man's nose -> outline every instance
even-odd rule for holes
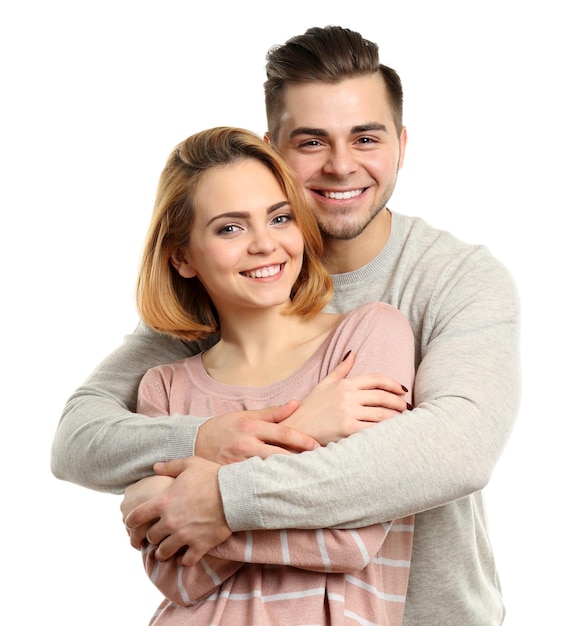
[[[323,168],[326,173],[341,178],[345,177],[356,170],[358,166],[351,149],[347,146],[335,146],[330,152],[327,160]]]

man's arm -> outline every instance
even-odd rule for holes
[[[197,349],[195,345],[157,333],[140,324],[134,333],[126,337],[124,343],[103,361],[84,383],[68,400],[57,428],[52,447],[51,466],[55,477],[99,491],[121,493],[130,484],[152,472],[152,467],[157,461],[174,459],[192,455],[198,427],[205,420],[187,416],[170,416],[154,420],[134,413],[138,386],[141,378],[148,368],[192,355]]]
[[[233,534],[211,550],[198,561],[185,568],[181,555],[160,562],[156,543],[133,545],[142,550],[145,567],[153,582],[164,595],[179,604],[192,602],[207,594],[238,570],[243,563],[257,563],[277,565],[286,565],[310,571],[325,572],[356,572],[366,567],[381,548],[389,532],[408,535],[413,532],[414,516],[391,523],[378,524],[359,529],[346,530],[324,529],[312,530],[250,531]],[[166,477],[156,476],[147,478],[129,488],[120,507],[126,523],[131,523],[131,511],[153,498],[168,497],[166,490],[173,485],[174,479]],[[203,460],[192,457],[180,462],[199,465],[199,471],[192,475],[198,481],[201,474],[211,471],[212,482],[206,481],[205,488],[216,483],[213,465]],[[403,543],[399,540],[394,546],[394,559],[404,559]],[[150,528],[147,535],[155,543],[165,536],[166,530],[158,538],[156,528]],[[211,489],[204,500],[218,500],[218,489],[215,495]],[[178,480],[184,480],[189,474],[182,471]],[[213,527],[220,527],[222,523],[216,523]],[[405,561],[400,567],[406,567]]]
[[[185,358],[204,348],[203,343],[187,343],[152,331],[141,324],[134,334],[127,337],[124,344],[103,361],[84,384],[76,390],[66,405],[53,442],[51,464],[56,477],[96,490],[121,493],[131,484],[153,473],[152,467],[157,462],[189,457],[195,453],[214,461],[235,462],[253,455],[263,457],[289,449],[295,451],[312,449],[316,443],[311,436],[279,423],[292,413],[297,404],[293,403],[252,411],[244,411],[215,417],[222,429],[220,440],[210,446],[207,432],[199,446],[199,428],[210,418],[175,414],[169,417],[167,407],[162,407],[156,412],[135,413],[138,387],[145,372],[152,367]]]
[[[191,548],[192,563],[220,542],[208,535],[217,522],[233,531],[256,529],[350,527],[365,526],[439,507],[484,488],[511,433],[519,406],[520,388],[519,361],[519,303],[515,285],[507,270],[493,259],[468,255],[465,262],[443,271],[422,311],[423,317],[417,329],[421,359],[416,378],[414,410],[406,412],[325,447],[299,455],[275,455],[265,460],[255,458],[218,468],[211,480],[201,477],[197,488],[189,491],[196,502],[189,510],[207,509],[205,517],[214,522],[192,518],[186,506],[183,523],[163,525],[160,558],[167,558],[187,542]],[[186,460],[177,460],[159,470],[164,475],[189,474]],[[135,528],[161,514],[161,507],[155,506],[136,515],[132,521]],[[201,488],[214,486],[218,479],[222,495],[213,501],[200,497]],[[369,345],[387,346],[382,335]],[[171,534],[180,526],[184,531],[178,539]]]
[[[419,332],[421,336],[421,362],[416,374],[414,410],[377,424],[346,439],[306,454],[286,457],[276,456],[266,460],[253,459],[218,470],[225,520],[233,531],[261,528],[300,527],[309,528],[362,526],[401,517],[443,505],[482,489],[487,484],[512,430],[518,410],[520,393],[519,358],[519,304],[515,284],[506,269],[493,259],[469,255],[467,262],[452,269],[452,276],[442,276],[425,308]]]

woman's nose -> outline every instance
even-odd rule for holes
[[[268,229],[264,229],[260,230],[255,230],[252,234],[249,249],[250,253],[255,254],[263,253],[264,254],[271,252],[277,247],[276,241]]]

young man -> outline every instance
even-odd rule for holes
[[[482,247],[467,245],[419,220],[386,209],[403,159],[407,136],[401,120],[401,84],[394,71],[379,64],[377,46],[350,30],[332,27],[312,29],[270,52],[267,65],[266,104],[270,139],[293,166],[306,188],[325,239],[324,265],[334,274],[335,292],[331,311],[345,311],[373,299],[395,304],[409,318],[416,339],[415,409],[364,430],[342,442],[303,454],[269,455],[275,446],[309,450],[312,441],[281,423],[290,407],[246,415],[230,415],[208,420],[184,416],[153,420],[128,413],[119,406],[134,407],[137,384],[146,368],[191,354],[195,347],[156,335],[141,326],[68,401],[54,442],[53,471],[59,477],[96,489],[118,491],[150,472],[154,461],[176,459],[159,471],[178,477],[168,492],[139,506],[125,517],[135,546],[146,531],[163,559],[188,543],[185,564],[194,562],[234,531],[263,528],[359,527],[416,513],[413,555],[404,624],[493,625],[503,622],[504,608],[488,536],[482,494],[513,427],[519,401],[518,329],[519,307],[515,286],[506,269]],[[341,378],[322,388],[321,405],[340,406],[352,383]],[[131,489],[123,506],[126,514],[134,507]]]

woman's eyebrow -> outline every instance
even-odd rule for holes
[[[249,212],[241,211],[230,211],[213,216],[206,224],[206,227],[210,225],[214,222],[218,220],[226,218],[241,219],[247,219],[251,216]],[[268,207],[267,214],[270,214],[280,209],[285,206],[290,205],[290,203],[287,199],[276,203]]]

